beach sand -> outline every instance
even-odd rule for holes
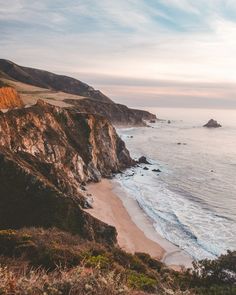
[[[139,207],[137,202],[129,197],[127,197],[121,187],[113,180],[104,179],[100,182],[87,185],[88,193],[92,194],[94,202],[93,203],[93,209],[87,210],[90,214],[108,224],[116,227],[119,236],[117,237],[119,246],[126,251],[131,253],[138,252],[144,252],[150,254],[152,257],[162,261],[171,267],[177,269],[181,266],[190,267],[193,259],[180,249],[163,238],[156,232],[150,220]]]

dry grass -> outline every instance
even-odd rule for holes
[[[71,105],[67,103],[66,103],[62,100],[69,99],[75,99],[73,100],[83,99],[84,97],[78,95],[68,94],[63,92],[57,91],[53,91],[48,89],[42,88],[35,86],[29,85],[21,82],[11,81],[13,80],[2,79],[2,81],[15,88],[20,94],[23,101],[25,105],[32,105],[36,103],[38,99],[42,99],[53,105],[54,105],[62,107],[70,107]]]
[[[80,295],[147,295],[147,293],[140,291],[135,291],[131,288],[127,286],[126,278],[114,271],[112,271],[105,273],[98,268],[94,269],[93,268],[79,267],[73,268],[68,270],[59,268],[52,272],[48,273],[44,270],[40,269],[36,270],[28,270],[24,273],[16,273],[12,271],[7,267],[0,267],[0,294],[5,295]],[[186,291],[184,292],[163,287],[163,289],[152,294],[173,295],[193,295],[193,293]]]
[[[18,274],[13,272],[6,267],[0,267],[0,294],[9,295],[13,294],[18,295],[66,295],[91,294],[104,295],[129,294],[129,290],[125,285],[121,278],[113,272],[104,275],[100,270],[82,267],[79,267],[68,270],[64,270],[59,268],[53,272],[48,273],[44,270],[31,270],[22,275],[22,273]]]

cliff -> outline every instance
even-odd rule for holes
[[[8,60],[0,59],[0,78],[9,81],[9,83],[19,91],[25,104],[34,104],[36,99],[41,99],[49,101],[53,104],[60,106],[68,107],[68,103],[81,112],[94,113],[107,117],[112,123],[118,125],[126,125],[145,126],[144,120],[149,120],[156,119],[156,116],[146,111],[131,109],[124,105],[117,104],[98,90],[80,81],[73,78],[48,72],[46,71],[30,68],[20,66]],[[62,104],[64,100],[65,105]]]
[[[107,177],[135,163],[131,159],[123,141],[118,137],[115,130],[108,120],[97,115],[83,114],[50,105],[40,100],[36,105],[29,108],[16,109],[0,115],[0,228],[17,228],[25,226],[37,226],[50,227],[55,226],[65,230],[78,233],[84,238],[114,243],[116,239],[116,232],[114,228],[106,225],[92,217],[81,209],[86,205],[86,200],[81,189],[81,183],[91,181],[98,181],[102,176]]]
[[[23,106],[23,102],[20,96],[14,88],[5,86],[1,87],[1,83],[0,85],[0,109],[6,109],[18,107],[22,107]]]
[[[144,120],[149,120],[156,119],[156,116],[146,111],[131,109],[124,105],[111,103],[101,102],[97,103],[94,99],[81,99],[83,100],[64,99],[65,102],[73,105],[75,109],[81,112],[85,112],[98,114],[103,116],[109,119],[112,123],[116,125],[127,126],[146,126]]]

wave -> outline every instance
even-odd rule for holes
[[[172,191],[159,175],[158,176],[150,170],[144,172],[144,164],[139,167],[127,170],[124,174],[117,176],[117,179],[128,195],[136,200],[141,208],[151,219],[154,227],[158,233],[171,242],[187,252],[195,259],[202,259],[207,258],[212,259],[226,251],[230,247],[232,228],[232,222],[226,218],[203,206],[203,202],[199,198],[194,201],[194,196],[188,193],[184,193],[180,191]],[[156,169],[161,167],[154,161],[152,161],[153,165],[151,169]],[[167,174],[169,173],[165,167],[162,171]]]

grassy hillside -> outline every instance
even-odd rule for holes
[[[215,261],[202,261],[196,264],[193,272],[176,272],[167,268],[164,264],[153,259],[148,255],[143,253],[129,254],[117,247],[87,241],[78,236],[54,229],[29,228],[18,230],[6,230],[0,231],[0,294],[43,295],[52,295],[61,294],[65,295],[90,294],[102,295],[107,294],[111,295],[126,294],[174,294],[178,295],[208,294],[213,295],[236,294],[236,253],[230,252]]]

